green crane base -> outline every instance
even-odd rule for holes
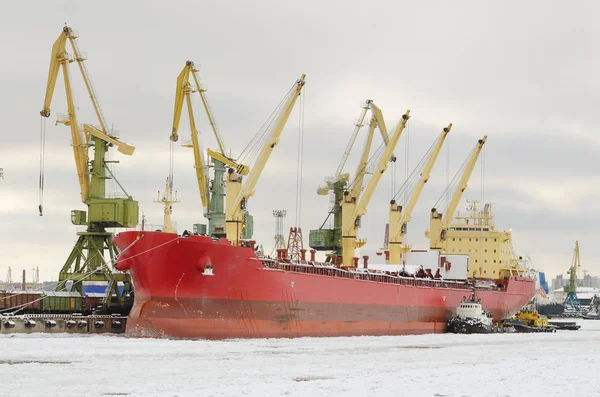
[[[126,305],[126,295],[133,290],[130,275],[126,273],[113,273],[112,266],[118,252],[112,241],[112,234],[105,231],[99,232],[87,232],[78,232],[79,238],[59,274],[59,281],[56,290],[65,292],[67,281],[73,281],[71,290],[79,292],[83,297],[83,281],[95,281],[108,282],[102,304],[104,311],[118,311]],[[107,250],[110,258],[108,264],[104,257]],[[120,281],[124,286],[122,293],[118,287]]]

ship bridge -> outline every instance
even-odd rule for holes
[[[510,275],[519,274],[524,260],[515,254],[512,244],[512,236],[511,231],[501,231],[495,229],[492,203],[485,203],[482,210],[480,201],[474,200],[468,202],[467,211],[463,213],[457,212],[448,228],[443,251],[448,254],[464,254],[469,255],[469,276],[481,278],[499,279]]]

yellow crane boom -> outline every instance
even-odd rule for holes
[[[127,155],[133,155],[134,147],[118,140],[108,129],[87,69],[84,63],[85,58],[80,51],[76,41],[77,35],[75,31],[66,25],[60,35],[53,45],[51,54],[46,91],[43,108],[40,113],[44,117],[49,117],[51,113],[50,108],[59,71],[62,67],[67,103],[68,114],[66,118],[60,118],[56,121],[70,127],[73,150],[80,188],[81,201],[85,203],[90,196],[90,174],[88,165],[89,159],[90,136],[94,136],[110,144],[115,145],[120,152]],[[76,61],[79,66],[87,90],[93,105],[101,129],[88,124],[83,125],[83,132],[79,129],[72,91],[69,68],[69,64]],[[74,53],[71,57],[65,48],[68,41],[71,45]]]
[[[367,166],[375,128],[379,128],[385,145],[389,144],[389,138],[381,110],[376,105],[371,102],[371,106],[373,113],[369,125],[369,130],[366,142],[355,174],[355,178],[352,184],[350,195],[352,197],[358,197],[362,188],[367,171]]]
[[[378,160],[377,167],[368,182],[361,196],[352,196],[350,191],[344,192],[344,196],[342,204],[342,260],[343,266],[349,267],[354,266],[354,252],[357,245],[357,230],[360,225],[360,219],[367,211],[367,207],[381,178],[393,156],[393,152],[410,117],[410,110],[407,110],[394,130],[391,135],[388,142]]]
[[[407,224],[411,221],[412,213],[425,185],[428,181],[433,167],[438,157],[444,142],[452,127],[451,123],[443,129],[436,141],[418,180],[404,208],[394,200],[390,201],[389,220],[389,264],[400,264],[402,252],[406,252],[406,247],[403,246],[403,237],[406,232]]]
[[[349,157],[360,130],[364,125],[364,120],[369,109],[373,113],[369,123],[370,130],[366,145],[363,151],[362,158],[368,160],[368,156],[370,149],[370,144],[372,140],[372,134],[375,127],[378,127],[386,145],[389,140],[387,130],[381,110],[374,104],[372,100],[367,99],[364,103],[360,114],[355,124],[355,127],[336,171],[333,177],[328,179],[325,185],[317,187],[317,193],[320,195],[327,195],[334,184],[340,181],[348,180],[350,174],[342,172]],[[360,161],[356,176],[362,170],[361,165],[363,161]]]
[[[227,239],[235,245],[239,245],[240,237],[242,232],[243,216],[243,211],[246,207],[247,200],[254,194],[255,187],[268,161],[273,150],[278,143],[281,134],[305,83],[305,75],[303,74],[296,82],[283,102],[280,112],[276,117],[272,125],[270,134],[263,144],[254,164],[245,181],[242,186],[242,177],[236,173],[232,167],[228,171],[228,180],[226,188],[226,233]]]
[[[479,140],[470,155],[464,167],[464,170],[453,195],[444,214],[439,213],[436,208],[432,208],[430,216],[430,229],[424,234],[430,239],[430,249],[443,249],[443,245],[445,240],[447,228],[453,217],[463,193],[467,186],[471,175],[479,155],[488,137],[486,136]]]

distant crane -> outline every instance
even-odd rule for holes
[[[568,272],[570,274],[569,285],[564,287],[564,292],[567,292],[564,302],[565,305],[579,306],[580,303],[577,297],[577,270],[580,266],[580,255],[578,241],[576,241],[574,250],[573,255],[572,263],[570,268]]]

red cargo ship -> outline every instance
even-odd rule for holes
[[[212,237],[147,231],[128,231],[114,235],[114,243],[121,251],[115,267],[131,272],[135,290],[135,302],[127,324],[127,334],[131,336],[181,338],[255,338],[321,336],[390,335],[437,333],[445,331],[447,321],[464,296],[469,296],[471,287],[467,282],[401,276],[393,272],[373,272],[362,269],[345,269],[310,260],[292,262],[286,259],[276,260],[257,256],[252,247],[232,246],[226,238],[217,240]],[[492,312],[496,321],[514,315],[535,293],[535,282],[530,278],[510,275],[476,291],[484,307]]]

